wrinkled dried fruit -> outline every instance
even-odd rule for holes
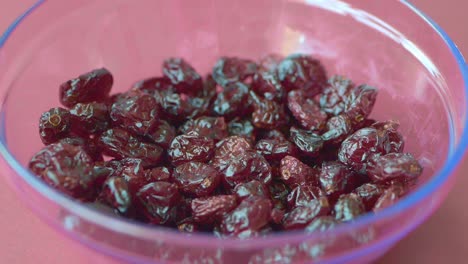
[[[327,114],[321,110],[318,104],[311,99],[306,96],[304,90],[293,90],[288,93],[288,107],[292,114],[295,118],[301,125],[303,127],[309,130],[322,130],[325,125],[327,121]]]
[[[254,127],[250,121],[251,120],[245,119],[235,119],[228,123],[228,130],[229,136],[239,136],[243,137],[251,143],[255,142],[256,136],[256,132]]]
[[[287,201],[289,208],[292,208],[300,206],[305,206],[313,200],[316,200],[321,198],[322,197],[326,197],[326,193],[318,187],[312,185],[306,184],[308,185],[299,185],[297,186],[293,189],[292,190],[287,197]]]
[[[365,213],[365,208],[363,203],[361,199],[357,194],[351,193],[352,194],[347,194],[340,196],[334,207],[334,215],[336,220],[343,221],[350,221]]]
[[[378,198],[380,197],[384,190],[383,187],[372,183],[367,183],[360,186],[353,191],[353,193],[354,193],[360,197],[367,211],[371,210],[374,206]]]
[[[269,223],[272,205],[270,200],[257,196],[253,196],[243,200],[233,211],[232,211],[223,218],[220,228],[221,232],[226,235],[242,238],[246,238],[251,236]]]
[[[244,84],[239,82],[235,82],[227,85],[222,92],[218,93],[215,100],[213,104],[213,111],[215,115],[227,117],[227,119],[231,119],[237,116],[243,116],[248,110],[248,103],[247,103],[249,95],[248,93],[249,91],[248,87]]]
[[[358,180],[354,173],[343,164],[339,162],[325,162],[322,164],[322,168],[319,179],[322,188],[326,193],[327,195],[337,197],[342,194],[349,192],[353,190]]]
[[[322,135],[322,139],[326,142],[331,142],[329,143],[335,144],[340,143],[345,139],[352,133],[353,129],[351,122],[347,116],[345,115],[340,115],[331,118],[327,121],[326,128],[326,132]]]
[[[131,200],[132,200],[130,191],[126,181],[122,178],[116,177],[110,177],[104,182],[104,186],[102,191],[100,195],[100,200],[113,207],[118,213],[124,214],[128,213],[130,209],[132,204]]]
[[[287,214],[283,220],[283,224],[284,228],[288,230],[293,229],[298,229],[303,228],[309,224],[313,220],[317,217],[322,216],[328,215],[330,211],[330,206],[326,197],[322,197],[319,199],[313,200],[305,206],[300,206],[296,207]]]
[[[417,178],[422,174],[422,167],[419,163],[411,154],[407,153],[392,153],[382,156],[375,156],[369,160],[367,164],[366,171],[371,180],[375,182],[386,182],[396,180],[405,182],[409,182],[413,181]]]
[[[398,201],[402,194],[400,188],[397,186],[392,186],[385,190],[384,190],[380,197],[377,200],[372,210],[375,212],[378,212],[393,205],[394,204]]]
[[[287,117],[283,106],[277,102],[273,101],[263,98],[258,97],[254,92],[250,92],[250,95],[254,102],[253,104],[254,108],[252,115],[252,124],[258,128],[269,129],[273,129],[284,125],[287,121]]]
[[[191,133],[178,136],[172,141],[170,146],[168,150],[168,154],[171,159],[172,163],[176,166],[186,162],[195,161],[201,162],[205,162],[210,160],[214,152],[214,144],[213,140],[205,137],[199,136],[195,133]]]
[[[74,126],[79,126],[80,130],[84,130],[87,134],[99,133],[103,132],[109,128],[110,121],[108,109],[107,105],[104,103],[93,102],[91,103],[77,103],[74,107],[70,109],[71,117],[74,123]]]
[[[286,140],[264,139],[257,141],[255,149],[258,153],[262,155],[269,161],[278,161],[282,159],[288,155],[296,155],[296,149],[294,145],[290,142]]]
[[[313,132],[299,129],[292,127],[290,130],[290,135],[291,141],[293,141],[297,147],[304,155],[311,156],[317,156],[319,152],[323,146],[323,141],[321,137]]]
[[[257,66],[254,62],[249,60],[232,57],[221,57],[216,63],[213,69],[212,76],[217,83],[223,87],[226,87],[228,84],[243,81],[247,78],[253,76],[257,70]]]
[[[320,171],[305,164],[296,158],[291,156],[287,156],[281,160],[280,171],[281,176],[281,180],[287,184],[288,186],[293,188],[298,185],[309,184],[318,185],[318,176],[320,173]]]
[[[315,218],[305,229],[309,232],[324,232],[335,228],[339,223],[336,219],[331,216],[322,216]]]
[[[149,169],[145,171],[145,178],[149,181],[147,182],[164,181],[171,181],[172,179],[172,170],[166,167],[159,167],[155,168]]]
[[[253,78],[252,88],[254,91],[268,100],[274,100],[280,102],[282,101],[285,95],[285,91],[275,71],[264,70],[262,69],[255,74]]]
[[[175,138],[176,134],[175,128],[166,121],[164,120],[159,120],[159,122],[153,130],[149,132],[146,136],[150,141],[155,143],[166,149],[169,147],[173,139]]]
[[[287,57],[279,64],[277,70],[279,79],[287,91],[300,89],[305,91],[305,93],[308,97],[312,97],[320,93],[321,93],[327,82],[326,72],[320,61],[317,60],[309,56],[300,54],[295,54]]]
[[[60,100],[63,105],[67,107],[72,107],[78,103],[87,103],[95,101],[100,101],[104,100],[108,96],[113,84],[113,77],[109,71],[104,68],[100,68],[102,69],[97,69],[79,76],[79,77],[68,81],[60,85]]]
[[[181,198],[176,185],[171,183],[161,181],[151,183],[144,186],[138,191],[137,196],[139,204],[139,209],[147,219],[150,222],[154,224],[169,224],[175,221],[176,211],[176,206]]]
[[[194,132],[200,136],[206,137],[212,139],[216,142],[223,139],[228,136],[227,126],[224,117],[212,117],[204,116],[196,119],[187,121],[180,129],[182,133]]]
[[[220,195],[204,198],[197,198],[192,201],[191,206],[192,214],[194,221],[199,223],[206,224],[210,224],[214,222],[220,222],[225,215],[233,210],[237,205],[237,200],[235,195]]]
[[[233,190],[233,193],[237,195],[240,199],[244,199],[253,196],[258,196],[267,198],[269,197],[269,193],[267,188],[266,188],[264,184],[257,180],[253,180],[248,182],[237,184]]]
[[[357,87],[351,92],[350,96],[346,102],[345,111],[348,116],[353,124],[359,123],[366,119],[370,114],[375,103],[378,92],[376,88],[366,85],[362,85]]]
[[[174,86],[178,92],[185,93],[189,93],[194,94],[201,90],[203,85],[201,76],[196,72],[194,68],[183,59],[181,58],[171,58],[164,61],[163,66],[163,72],[164,76],[168,78]]]
[[[63,108],[57,107],[58,108],[53,108],[48,111],[43,113],[40,118],[39,125],[39,131],[42,142],[47,145],[55,142],[63,138],[68,136],[70,132],[72,123],[71,122],[71,116],[69,111]]]
[[[344,77],[340,76],[333,76],[328,82],[328,84],[320,98],[320,106],[322,110],[331,115],[340,115],[346,111],[346,105],[351,93],[354,89],[354,84],[348,79]]]
[[[220,182],[220,177],[219,173],[215,168],[210,165],[198,162],[189,162],[181,165],[175,168],[173,176],[174,182],[177,183],[179,188],[184,194],[195,197],[201,197],[210,195],[216,188]]]

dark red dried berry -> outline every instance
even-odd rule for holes
[[[60,100],[63,105],[67,107],[72,107],[78,103],[87,103],[95,101],[103,101],[108,96],[113,84],[113,77],[109,71],[104,68],[100,68],[102,69],[97,69],[79,76],[79,77],[68,81],[64,83],[60,86]]]
[[[272,72],[274,72],[276,71],[278,66],[284,58],[282,55],[276,54],[269,54],[264,57],[261,58],[258,62],[258,70],[264,70]]]
[[[311,222],[305,229],[309,232],[324,232],[335,228],[339,223],[336,219],[331,216],[320,216],[322,217],[318,217]]]
[[[233,193],[237,195],[240,199],[244,199],[249,197],[252,196],[258,196],[268,198],[269,194],[268,190],[264,184],[257,180],[253,180],[248,182],[237,184],[233,190]]]
[[[59,107],[53,108],[48,111],[43,113],[40,118],[39,123],[39,131],[42,142],[47,145],[55,142],[63,138],[68,136],[70,132],[72,123],[71,122],[71,116],[69,111],[65,109]]]
[[[202,89],[203,85],[202,79],[200,75],[196,72],[194,68],[183,59],[181,58],[171,58],[164,61],[163,66],[163,73],[171,82],[174,86],[178,92],[195,94]]]
[[[180,129],[182,133],[194,132],[200,136],[206,137],[212,139],[216,142],[223,139],[228,136],[227,126],[224,117],[212,117],[204,116],[196,119],[187,121]]]
[[[330,206],[326,197],[322,197],[312,201],[306,205],[302,206],[296,207],[292,210],[284,217],[283,224],[284,228],[288,230],[295,229],[299,229],[303,228],[316,218],[322,216],[328,215],[330,212]]]
[[[70,137],[62,138],[59,142],[59,143],[68,144],[76,146],[80,146],[84,148],[84,149],[90,156],[94,161],[103,161],[103,157],[101,151],[94,140],[92,139],[86,139],[82,137],[76,136],[68,136]]]
[[[381,154],[384,152],[384,148],[383,143],[384,139],[380,135],[381,133],[374,128],[364,128],[357,131],[344,140],[341,145],[338,155],[340,161],[358,171],[362,169],[364,165],[372,154]]]
[[[104,103],[93,102],[91,103],[77,103],[74,107],[70,109],[71,117],[73,121],[73,127],[79,127],[79,131],[80,130],[84,131],[89,134],[100,133],[108,129],[110,122],[109,114],[107,105]]]
[[[235,119],[228,123],[228,132],[230,136],[239,136],[243,137],[251,143],[255,142],[256,136],[256,132],[254,127],[251,122],[247,119]]]
[[[161,181],[151,183],[144,186],[138,191],[137,196],[139,205],[139,209],[143,215],[147,218],[148,221],[154,224],[169,224],[175,221],[177,205],[181,198],[176,185],[171,183]]]
[[[192,132],[178,136],[172,141],[170,146],[168,150],[168,154],[171,159],[173,165],[177,166],[183,163],[192,161],[205,162],[210,160],[214,152],[214,143],[212,139],[204,137]]]
[[[370,114],[372,110],[375,103],[378,92],[376,88],[366,85],[362,85],[355,88],[351,93],[346,102],[346,109],[345,111],[348,116],[353,124],[359,123],[366,119]]]
[[[281,176],[281,180],[286,183],[289,187],[293,188],[299,185],[307,184],[318,185],[318,178],[320,171],[305,164],[296,158],[291,156],[286,156],[281,160],[280,171]]]
[[[60,143],[54,143],[45,147],[33,156],[29,163],[29,169],[50,186],[74,198],[85,200],[92,198],[95,193],[96,178],[93,173],[93,160],[86,152],[83,147]]]
[[[171,124],[164,120],[160,120],[157,122],[159,122],[154,129],[149,132],[146,136],[150,141],[155,143],[166,149],[169,147],[172,141],[175,137],[176,135],[176,130]]]
[[[158,164],[163,153],[163,149],[157,145],[143,142],[126,131],[119,128],[114,128],[106,131],[99,137],[98,144],[104,154],[120,159],[125,158],[137,158],[142,160],[145,167],[154,166]]]
[[[309,130],[322,130],[327,122],[327,114],[321,110],[318,104],[311,99],[307,97],[303,90],[293,90],[288,93],[288,107],[292,114],[295,118],[301,125],[303,127]]]
[[[273,129],[281,126],[287,123],[288,120],[283,106],[277,102],[262,98],[259,97],[251,90],[250,95],[253,101],[254,110],[252,114],[252,124],[256,127],[266,129]]]
[[[171,181],[172,179],[172,170],[166,167],[156,167],[158,168],[154,168],[146,170],[145,171],[145,178],[149,181],[147,182],[162,181]]]
[[[378,198],[380,197],[384,190],[382,186],[371,183],[367,183],[360,186],[353,191],[353,193],[354,193],[360,197],[367,211],[371,210],[374,206]]]
[[[274,207],[281,209],[283,209],[286,207],[286,203],[287,197],[290,191],[287,185],[280,181],[273,181],[269,187],[269,191],[271,196],[271,198],[274,204]]]
[[[271,212],[271,222],[277,225],[281,224],[283,219],[285,215],[285,211],[277,208],[273,208]]]
[[[326,142],[331,142],[329,143],[335,144],[340,143],[345,139],[352,133],[353,129],[352,124],[348,117],[345,115],[339,115],[331,118],[327,121],[326,128],[326,132],[322,135],[322,139]]]
[[[394,180],[405,182],[411,182],[417,179],[422,173],[422,167],[419,163],[411,154],[407,153],[391,153],[381,156],[375,156],[371,158],[367,164],[366,169],[367,174],[373,182],[386,182]]]
[[[296,54],[287,57],[279,64],[277,70],[279,79],[287,91],[300,89],[304,90],[308,97],[312,97],[320,93],[321,93],[327,82],[326,72],[320,61],[317,60],[309,56],[300,54]]]
[[[357,194],[351,193],[352,194],[347,194],[340,196],[334,207],[334,215],[336,220],[343,221],[350,221],[365,213],[365,208],[363,203],[361,199]]]
[[[383,192],[377,200],[373,208],[373,212],[378,212],[393,205],[394,204],[399,200],[402,195],[402,191],[400,187],[396,186],[392,186],[387,189],[383,191]]]
[[[275,71],[263,70],[259,70],[253,77],[252,89],[257,93],[268,100],[274,100],[280,102],[282,101],[285,95],[285,91]]]
[[[183,94],[176,93],[173,89],[169,89],[161,91],[154,91],[153,96],[160,107],[162,111],[160,114],[162,116],[166,119],[176,123],[182,122],[183,121],[192,114],[194,110],[189,97]]]
[[[248,103],[249,91],[248,87],[244,84],[240,82],[235,82],[227,85],[222,92],[218,93],[216,98],[213,104],[213,111],[216,115],[225,117],[231,119],[237,116],[243,116],[248,110]]]
[[[345,112],[346,108],[346,104],[350,95],[354,88],[354,84],[350,80],[345,78],[341,76],[334,76],[328,80],[328,84],[320,98],[320,106],[323,111],[331,115],[339,115]]]
[[[209,224],[216,223],[220,222],[225,215],[233,210],[237,205],[237,200],[235,195],[219,195],[203,198],[197,198],[192,201],[191,205],[192,215],[195,222],[203,224]]]
[[[324,191],[330,196],[337,197],[342,194],[352,191],[355,187],[358,181],[358,177],[349,169],[343,164],[335,161],[325,162],[322,165],[322,169],[319,177],[321,186]]]
[[[216,188],[220,182],[220,174],[215,168],[210,165],[198,162],[189,162],[181,165],[175,168],[173,176],[174,182],[178,183],[179,190],[183,193],[192,197],[201,197],[210,195]]]
[[[402,134],[397,131],[392,129],[388,129],[390,130],[385,131],[387,140],[384,143],[385,154],[386,153],[402,153],[404,149],[404,140]]]
[[[270,219],[272,205],[269,199],[256,196],[252,196],[243,200],[237,207],[223,218],[220,228],[221,232],[226,235],[242,238],[248,238],[267,225]]]
[[[323,141],[321,137],[317,134],[313,132],[299,129],[292,127],[290,130],[290,137],[292,142],[294,142],[298,149],[305,155],[314,157],[318,155],[320,151],[323,147]]]
[[[270,130],[266,131],[260,135],[260,139],[269,139],[282,141],[286,141],[287,139],[281,131],[277,130]]]
[[[158,108],[156,100],[151,96],[145,93],[134,91],[130,91],[119,97],[112,105],[110,112],[110,116],[113,122],[123,128],[139,135],[147,135],[152,131],[157,124],[158,120]]]
[[[131,193],[128,186],[126,181],[122,178],[118,177],[109,177],[104,183],[103,189],[100,195],[99,199],[109,205],[121,214],[127,214],[131,208],[132,204],[132,200]]]
[[[290,142],[286,140],[264,139],[258,141],[255,147],[255,150],[262,155],[269,161],[278,161],[289,155],[296,155],[296,149],[294,145]]]
[[[173,87],[170,80],[166,77],[152,77],[137,82],[133,84],[131,90],[140,90],[146,92],[152,96],[154,91],[161,91],[166,90]]]
[[[319,199],[322,197],[326,197],[326,193],[318,187],[311,185],[307,184],[305,185],[299,185],[294,188],[289,194],[287,197],[287,201],[289,208],[293,208],[299,206],[305,206],[313,200]]]
[[[215,153],[211,163],[215,166],[220,170],[224,170],[229,164],[230,160],[234,158],[242,153],[252,149],[252,147],[250,144],[245,138],[237,136],[232,136],[227,138],[217,143]]]
[[[228,84],[246,80],[249,77],[253,76],[257,70],[257,66],[254,62],[249,60],[232,57],[221,57],[216,63],[213,69],[212,76],[217,83],[223,87],[226,87]]]

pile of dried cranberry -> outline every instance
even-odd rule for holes
[[[175,227],[184,232],[213,232],[220,236],[250,237],[281,230],[304,229],[310,231],[327,229],[341,222],[350,221],[367,212],[375,212],[393,204],[404,194],[422,172],[422,167],[411,154],[403,153],[404,142],[395,121],[376,122],[368,118],[376,99],[378,89],[365,85],[356,86],[348,79],[337,76],[327,79],[326,71],[319,61],[307,55],[294,55],[284,58],[271,55],[256,63],[250,60],[228,57],[219,58],[210,75],[203,78],[183,59],[169,59],[163,62],[163,76],[139,81],[127,92],[109,95],[114,77],[105,69],[97,69],[60,85],[60,100],[67,109],[58,107],[43,113],[40,119],[40,136],[46,147],[33,156],[29,164],[30,169],[48,184],[68,195],[85,202],[95,202],[112,208],[117,214],[153,224]]]

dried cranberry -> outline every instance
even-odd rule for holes
[[[162,181],[171,181],[172,179],[172,170],[166,167],[156,167],[158,168],[154,168],[146,170],[145,171],[145,178],[149,181],[147,182]]]
[[[364,128],[357,131],[344,140],[341,145],[338,155],[339,160],[345,164],[352,167],[356,170],[361,170],[368,159],[373,154],[380,154],[384,152],[384,148],[383,143],[384,139],[381,138],[379,132],[374,128]]]
[[[378,212],[393,205],[394,204],[399,200],[402,195],[402,191],[399,186],[390,186],[389,188],[383,191],[383,192],[377,200],[372,210],[375,212]]]
[[[287,139],[283,133],[281,131],[277,130],[269,130],[267,131],[263,131],[265,132],[260,135],[260,139],[267,139],[283,141],[287,140]]]
[[[256,136],[256,132],[254,127],[251,122],[247,119],[235,119],[228,123],[228,132],[230,136],[241,136],[243,137],[250,142],[250,143],[255,142]]]
[[[153,96],[163,112],[159,114],[167,119],[177,123],[181,122],[191,115],[194,110],[188,97],[183,94],[176,93],[173,89],[169,89],[162,91],[156,91]]]
[[[320,106],[322,110],[331,115],[339,115],[345,112],[346,108],[346,104],[348,99],[354,88],[354,84],[350,80],[345,78],[341,76],[333,76],[328,82],[328,86],[324,90],[321,96],[320,101]]]
[[[274,72],[276,71],[278,66],[284,58],[284,57],[278,54],[268,54],[260,59],[258,63],[259,72],[261,70],[271,71],[269,72]]]
[[[246,238],[252,236],[255,232],[260,230],[267,225],[270,220],[271,209],[272,207],[270,200],[257,196],[253,196],[245,199],[232,211],[226,215],[222,220],[220,228],[222,233],[226,235],[237,236],[235,237]]]
[[[248,182],[237,184],[233,190],[233,194],[234,192],[240,199],[244,199],[251,196],[258,196],[267,198],[269,197],[269,193],[267,188],[266,188],[264,184],[257,180],[253,180]]]
[[[333,161],[331,162],[324,162],[322,165],[322,169],[319,177],[321,186],[324,191],[330,196],[337,197],[342,194],[352,191],[357,183],[358,179],[353,172],[340,162]]]
[[[247,142],[245,138],[237,136],[232,136],[227,138],[217,143],[215,153],[211,163],[216,166],[220,170],[224,170],[229,164],[230,160],[234,158],[242,153],[252,149],[252,147],[249,142]]]
[[[273,129],[282,126],[287,123],[287,119],[285,111],[283,105],[273,101],[263,98],[258,97],[254,92],[250,92],[250,95],[254,102],[253,104],[254,108],[252,115],[252,124],[258,128],[269,129]]]
[[[175,137],[176,133],[175,129],[171,124],[164,120],[159,120],[159,122],[154,129],[149,132],[146,136],[149,140],[167,149],[170,145],[172,141]]]
[[[86,152],[83,147],[60,143],[54,143],[45,147],[33,156],[29,163],[29,167],[31,171],[43,180],[49,185],[70,196],[78,199],[87,200],[91,198],[95,193],[95,183],[96,179],[93,173],[93,160]]]
[[[233,57],[221,57],[216,63],[213,69],[212,77],[217,83],[223,87],[227,86],[228,84],[245,80],[245,79],[254,75],[257,69],[257,65],[252,61],[244,59]]]
[[[39,125],[39,130],[41,139],[44,144],[50,144],[55,142],[69,135],[72,125],[70,112],[68,110],[58,107],[57,108],[53,108],[48,111],[43,113],[40,118]]]
[[[218,185],[220,181],[220,177],[219,173],[215,168],[210,165],[198,162],[187,162],[175,168],[173,177],[175,182],[177,183],[180,190],[187,195],[195,197],[201,197],[210,195],[215,189]]]
[[[362,85],[355,88],[350,95],[350,96],[346,102],[346,113],[350,118],[351,122],[355,124],[361,122],[367,118],[370,114],[375,103],[378,92],[376,88],[366,85]]]
[[[313,132],[299,129],[292,127],[290,130],[290,135],[291,141],[293,141],[298,148],[305,155],[314,157],[318,155],[323,146],[323,141],[321,137],[317,134]]]
[[[352,194],[347,194],[340,196],[334,207],[334,214],[336,219],[340,221],[350,221],[365,213],[365,208],[363,203],[361,199],[357,194],[351,193]]]
[[[139,81],[132,85],[132,89],[130,90],[140,90],[152,95],[154,94],[154,91],[161,91],[166,90],[172,87],[171,82],[167,77],[151,77],[153,78],[149,78]]]
[[[93,103],[79,103],[74,106],[70,111],[72,115],[71,117],[74,123],[74,126],[79,126],[80,130],[84,130],[89,134],[100,133],[108,129],[110,121],[108,109],[106,103],[91,102]]]
[[[320,216],[322,217],[318,217],[311,222],[305,229],[309,232],[324,232],[335,228],[339,223],[336,219],[331,216]]]
[[[360,186],[353,191],[353,193],[354,193],[360,197],[367,211],[371,210],[374,206],[378,198],[380,197],[384,190],[383,187],[372,183],[367,183]]]
[[[282,101],[285,95],[284,89],[276,73],[277,72],[266,70],[260,70],[254,75],[253,79],[252,88],[254,91],[268,100],[274,100],[280,102]]]
[[[163,66],[163,73],[171,82],[175,87],[178,92],[185,93],[190,93],[194,94],[201,90],[203,85],[201,76],[196,72],[194,68],[183,59],[179,58],[171,58],[164,61]]]
[[[271,195],[271,198],[274,204],[274,207],[281,209],[284,209],[286,205],[287,196],[288,196],[290,190],[289,189],[283,182],[279,181],[273,181],[269,187],[269,191]]]
[[[295,155],[296,149],[294,145],[290,142],[286,140],[263,139],[258,141],[255,147],[255,150],[262,155],[269,161],[278,161],[282,159],[288,155]]]
[[[197,198],[192,201],[191,206],[192,214],[195,222],[205,224],[211,224],[214,222],[220,222],[225,215],[230,212],[238,205],[237,200],[235,195],[219,195],[203,198]]]
[[[286,57],[278,66],[278,76],[281,82],[287,91],[300,89],[304,90],[307,96],[311,97],[317,94],[321,93],[327,82],[326,71],[319,61],[309,56],[300,54],[297,54]]]
[[[284,228],[288,230],[293,229],[299,229],[303,228],[309,224],[313,220],[317,217],[328,215],[330,211],[330,206],[326,197],[322,197],[311,201],[306,205],[296,207],[284,217],[283,224]]]
[[[239,82],[235,82],[227,85],[222,92],[218,93],[216,98],[213,104],[213,111],[216,115],[225,117],[231,119],[237,116],[241,116],[245,114],[248,109],[248,103],[249,91],[248,87],[244,84]]]
[[[333,144],[340,143],[345,139],[352,133],[353,129],[351,122],[348,117],[349,116],[343,115],[339,115],[331,118],[327,121],[326,127],[326,132],[322,135],[322,139],[327,142],[329,142]]]
[[[303,127],[309,130],[322,130],[325,125],[327,121],[327,114],[320,109],[319,105],[305,95],[305,92],[302,90],[293,90],[288,93],[288,107],[292,114],[299,122]]]
[[[108,95],[112,87],[113,83],[113,77],[109,71],[104,68],[100,68],[102,69],[97,69],[85,74],[81,75],[77,78],[68,81],[64,83],[60,86],[60,100],[63,105],[67,107],[72,107],[78,103],[87,103],[95,101],[101,101],[105,99]]]
[[[216,142],[225,138],[228,134],[227,127],[224,117],[212,117],[204,116],[198,118],[194,120],[190,120],[185,123],[180,130],[183,133],[187,133],[192,131],[201,136],[213,139]]]
[[[90,156],[94,161],[103,161],[103,157],[101,151],[94,140],[92,139],[86,139],[82,137],[76,136],[70,136],[59,140],[59,143],[66,144],[83,147],[84,149]]]
[[[126,131],[119,128],[114,128],[106,131],[99,137],[98,145],[102,149],[104,154],[120,159],[129,157],[130,158],[137,158],[142,160],[145,167],[157,165],[159,162],[163,153],[163,149],[154,144],[143,142]]]
[[[271,222],[277,225],[281,224],[283,219],[285,215],[285,211],[277,208],[273,208],[271,212]]]
[[[173,164],[176,166],[183,163],[193,161],[205,162],[210,160],[213,154],[214,150],[214,144],[213,140],[205,137],[200,136],[196,133],[190,132],[190,133],[178,136],[172,141],[170,146],[168,150],[168,154],[171,159]]]
[[[321,172],[316,169],[310,167],[302,162],[296,158],[291,156],[286,156],[281,160],[281,164],[280,169],[281,178],[288,186],[293,188],[298,185],[307,184],[318,185],[318,176]]]
[[[148,220],[150,222],[154,224],[170,224],[175,220],[176,206],[181,198],[176,185],[168,182],[159,181],[157,182],[150,183],[144,186],[138,191],[137,196],[140,210]]]
[[[313,200],[319,199],[322,197],[326,197],[326,193],[318,187],[308,184],[304,185],[299,185],[294,188],[289,194],[287,197],[287,201],[289,208],[293,208],[299,206],[305,206]]]
[[[384,143],[385,153],[402,153],[404,148],[404,140],[402,135],[398,131],[391,129],[387,129],[389,130],[385,131],[387,140]]]
[[[134,133],[141,135],[148,135],[156,125],[158,120],[158,108],[156,100],[151,96],[141,92],[131,91],[119,97],[112,105],[110,115],[113,122]]]
[[[131,208],[132,204],[132,200],[131,193],[128,186],[126,181],[122,178],[116,177],[110,177],[104,182],[104,186],[102,191],[100,195],[100,200],[111,206],[118,212],[122,214],[128,213]]]
[[[407,153],[391,153],[381,156],[375,156],[371,158],[367,164],[366,169],[367,175],[375,182],[387,182],[392,180],[396,180],[404,182],[409,182],[413,181],[419,177],[422,173],[422,167],[419,163],[411,154]]]

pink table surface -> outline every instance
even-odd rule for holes
[[[76,264],[81,263],[94,263],[111,264],[122,263],[92,251],[58,234],[43,223],[18,199],[16,195],[6,184],[4,179],[0,175],[0,263],[20,263],[24,264],[33,263],[47,263],[51,264],[60,263]],[[466,225],[468,221],[468,213],[466,209],[468,178],[464,177],[468,170],[468,154],[460,168],[459,177],[456,186],[440,209],[430,219],[376,263],[382,264],[399,263],[467,263],[463,261],[468,257],[468,229]],[[459,46],[463,54],[468,54],[468,35],[466,11],[468,7],[468,2],[463,0],[412,0],[416,5],[428,14],[443,27]],[[1,0],[0,7],[0,32],[4,31],[10,22],[19,14],[34,2],[34,0]]]

